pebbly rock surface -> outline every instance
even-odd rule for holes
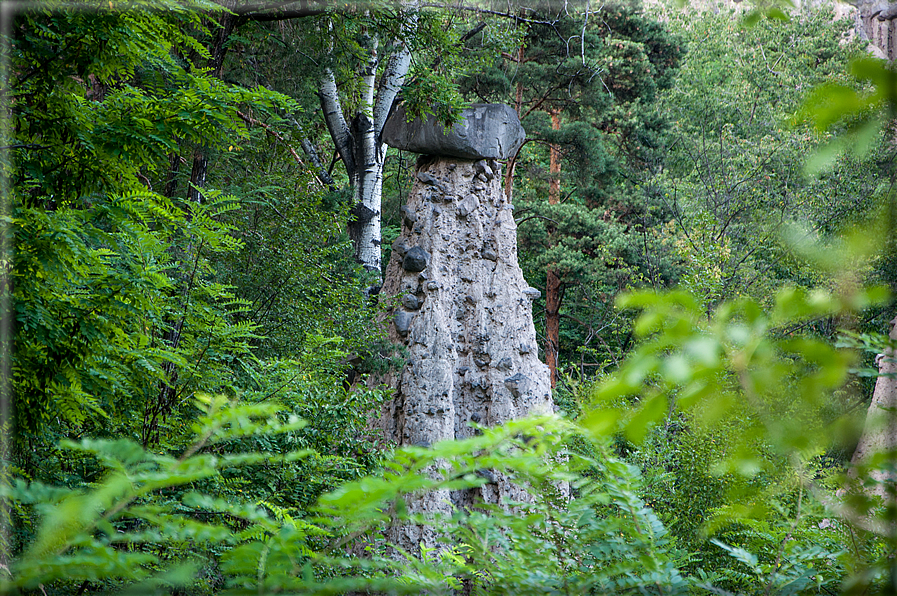
[[[539,360],[532,314],[532,300],[540,294],[525,282],[517,258],[516,228],[512,205],[507,202],[502,189],[500,167],[495,161],[470,161],[444,157],[426,164],[419,170],[403,214],[404,223],[385,273],[383,294],[400,297],[389,321],[390,340],[407,345],[408,357],[403,370],[385,381],[395,389],[393,400],[385,405],[379,423],[387,438],[401,445],[429,445],[442,440],[474,436],[471,421],[488,427],[531,414],[553,411],[548,367]],[[479,502],[498,503],[505,499],[522,500],[526,495],[497,472],[483,470],[487,483],[481,488],[432,496],[411,506],[418,511],[450,513],[452,507],[468,507]],[[393,542],[416,549],[421,541],[432,544],[431,530],[409,525],[394,529]]]
[[[402,106],[397,107],[386,123],[382,135],[382,142],[399,149],[424,154],[455,157],[474,160],[485,159],[507,159],[514,156],[525,139],[525,132],[515,111],[505,104],[475,104],[464,110],[461,119],[448,131],[436,122],[434,115],[429,115],[426,120],[418,119],[406,123],[406,112]]]

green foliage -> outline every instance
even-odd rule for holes
[[[840,393],[854,361],[851,354],[831,347],[827,342],[794,332],[801,322],[881,303],[887,295],[878,289],[839,296],[790,288],[780,291],[770,312],[747,298],[721,305],[708,320],[699,301],[686,294],[634,294],[621,304],[644,309],[634,325],[641,341],[622,368],[599,384],[592,409],[584,414],[583,425],[599,436],[618,432],[638,453],[633,459],[645,467],[650,487],[646,495],[685,546],[697,552],[688,568],[728,589],[751,593],[761,584],[782,593],[799,593],[823,582],[831,589],[837,587],[847,570],[857,566],[855,555],[841,550],[842,538],[824,507],[830,490],[827,457],[831,450],[855,440],[859,422]],[[725,550],[751,569],[727,570],[720,555]],[[724,549],[714,550],[706,542],[707,534],[720,536]]]
[[[51,418],[95,432],[101,425],[116,433],[117,421],[130,417],[170,375],[171,365],[181,369],[181,399],[197,388],[221,389],[228,370],[246,356],[254,325],[234,320],[233,314],[247,306],[213,278],[209,257],[241,247],[219,218],[233,206],[234,199],[208,191],[202,204],[190,204],[152,192],[148,177],[168,169],[168,155],[182,142],[221,144],[230,135],[245,135],[235,104],[249,101],[263,110],[287,99],[263,90],[253,92],[231,88],[178,60],[172,50],[180,46],[202,54],[206,51],[185,30],[200,23],[198,13],[173,4],[169,12],[122,10],[21,12],[10,43],[14,137],[17,149],[13,183],[12,229],[17,247],[12,274],[17,328],[13,366],[18,430],[35,434]]]
[[[342,223],[348,218],[346,204],[327,207],[325,189],[304,165],[297,163],[292,152],[301,141],[300,133],[288,119],[272,116],[250,131],[250,140],[243,146],[217,156],[217,166],[209,177],[210,184],[217,184],[239,198],[239,202],[223,216],[241,242],[241,247],[216,259],[215,266],[221,281],[234,287],[236,295],[248,303],[244,317],[258,327],[259,338],[253,341],[254,353],[261,358],[290,358],[300,353],[315,351],[319,338],[340,338],[340,350],[348,352],[366,352],[373,337],[367,337],[369,322],[374,315],[363,295],[364,281],[353,260],[353,248]],[[330,371],[345,354],[331,354]],[[325,357],[318,362],[325,366]],[[277,137],[267,133],[277,131]]]
[[[259,123],[284,126],[282,116],[298,109],[296,103],[275,92],[228,85],[197,65],[208,57],[206,20],[198,9],[219,11],[218,4],[157,5],[159,12],[135,5],[112,10],[43,10],[18,12],[13,38],[6,40],[11,62],[15,168],[11,169],[12,201],[9,229],[16,246],[10,274],[15,331],[12,366],[16,434],[11,456],[13,469],[29,480],[81,490],[100,481],[106,469],[88,452],[57,447],[68,439],[129,440],[157,450],[147,458],[186,451],[198,413],[192,397],[211,392],[309,419],[305,431],[271,438],[245,437],[243,445],[217,445],[224,462],[216,474],[189,480],[219,495],[236,498],[241,491],[296,515],[336,483],[363,475],[375,466],[374,439],[365,423],[382,396],[378,391],[346,392],[342,387],[347,352],[368,344],[361,331],[367,318],[335,215],[320,209],[321,193],[303,167],[298,172],[288,147],[278,146],[253,176],[223,159],[258,141]],[[217,164],[193,202],[169,184],[185,177],[178,167],[199,146]],[[306,461],[275,464],[261,456],[251,462],[230,456],[237,448],[282,455],[301,448],[318,450]],[[12,522],[12,543],[3,547],[19,554],[35,522],[32,510],[22,510]],[[158,556],[166,559],[187,551],[187,542],[168,542]],[[240,268],[254,254],[268,266]],[[268,148],[260,144],[256,160]]]
[[[287,99],[264,90],[250,91],[228,86],[178,57],[172,50],[209,55],[188,29],[201,25],[199,13],[173,2],[149,11],[133,5],[121,10],[55,10],[47,4],[42,11],[19,12],[17,30],[10,42],[13,96],[13,123],[17,145],[15,184],[25,189],[20,198],[29,205],[42,204],[48,207],[81,204],[99,194],[143,189],[146,177],[168,163],[168,155],[183,141],[204,144],[221,144],[231,135],[242,137],[246,132],[236,115],[236,104],[249,101],[264,109]]]
[[[262,464],[242,469],[223,470],[221,482],[203,489],[208,493],[226,497],[251,498],[296,512],[306,512],[319,496],[344,482],[354,480],[376,469],[379,463],[377,449],[378,435],[369,428],[369,420],[379,408],[384,396],[378,391],[359,389],[348,390],[343,387],[341,374],[326,371],[342,360],[346,354],[336,351],[335,341],[318,338],[315,343],[306,346],[307,352],[300,360],[266,360],[256,373],[261,381],[258,388],[244,391],[241,398],[248,403],[273,404],[289,415],[307,420],[308,424],[301,432],[273,437],[258,437],[240,444],[242,450],[278,454],[299,450],[308,452],[309,456],[289,466]]]
[[[859,48],[842,42],[847,23],[834,21],[828,11],[800,12],[787,21],[765,20],[748,27],[733,14],[725,11],[719,14],[670,14],[670,27],[701,47],[685,59],[676,85],[660,96],[660,106],[673,120],[665,169],[651,179],[649,190],[673,215],[675,221],[661,231],[681,268],[680,286],[701,295],[709,312],[721,300],[747,295],[767,305],[780,287],[794,283],[809,288],[836,282],[802,258],[789,239],[790,226],[803,229],[802,236],[823,242],[862,220],[874,205],[880,166],[873,160],[839,160],[825,176],[815,179],[805,177],[803,159],[819,147],[819,139],[807,125],[796,125],[794,117],[809,90],[824,84],[847,85],[848,64]]]
[[[867,528],[863,553],[843,550],[844,532],[857,532],[850,516],[838,519],[823,496],[831,489],[820,474],[819,456],[852,425],[849,417],[831,415],[824,405],[845,380],[852,358],[822,342],[784,330],[809,318],[863,307],[884,297],[876,290],[840,297],[791,289],[781,292],[771,313],[746,299],[722,305],[708,321],[699,300],[684,293],[632,295],[624,304],[644,310],[635,323],[642,342],[621,369],[601,382],[579,426],[559,418],[544,417],[512,422],[464,441],[403,449],[392,454],[383,473],[344,484],[320,499],[314,521],[252,493],[221,498],[208,491],[171,491],[175,487],[225,481],[227,470],[315,457],[303,445],[296,416],[280,421],[276,405],[227,406],[220,397],[199,402],[207,414],[194,425],[194,443],[177,458],[151,455],[127,442],[85,440],[65,445],[91,453],[110,474],[89,493],[14,482],[6,491],[24,509],[34,506],[43,520],[14,566],[6,589],[61,581],[120,582],[146,590],[141,581],[199,587],[202,581],[183,566],[167,575],[156,552],[141,545],[206,544],[222,579],[216,593],[237,594],[284,591],[330,595],[358,589],[387,593],[450,593],[461,588],[476,594],[691,593],[698,591],[781,594],[833,591],[868,572],[875,587],[887,565],[869,568],[860,557],[882,549],[884,537]],[[646,486],[635,468],[614,455],[612,438],[621,435],[642,451],[660,431],[685,422],[698,432],[677,438],[683,464],[696,457],[708,458],[703,478],[710,481],[702,501],[689,492],[701,479],[669,470],[687,485],[664,484],[652,469]],[[518,502],[433,515],[423,513],[415,503],[456,490],[476,491],[487,483],[482,469],[522,488]],[[383,540],[394,527],[431,528],[432,543],[418,553],[401,551]],[[716,537],[707,543],[685,535],[670,511],[707,520],[702,530]],[[344,547],[361,542],[364,557],[346,557]],[[693,511],[675,507],[684,497],[696,500]],[[707,436],[721,445],[700,455]],[[664,518],[678,530],[669,534]]]
[[[841,148],[875,149],[892,103],[893,72],[875,63],[857,62],[854,82],[839,75],[851,50],[839,46],[841,27],[813,15],[741,30],[731,18],[672,19],[669,26],[700,45],[671,89],[683,44],[629,5],[600,8],[601,22],[558,16],[553,27],[528,27],[523,64],[499,60],[525,33],[511,21],[478,29],[457,13],[421,11],[412,36],[392,5],[330,12],[301,24],[254,24],[237,30],[222,80],[201,68],[220,8],[212,4],[112,4],[113,11],[36,10],[19,14],[9,43],[15,165],[4,163],[12,184],[14,359],[17,444],[0,480],[5,535],[0,545],[0,593],[346,593],[585,594],[885,592],[893,580],[893,507],[872,491],[887,493],[894,453],[879,453],[861,465],[843,500],[839,467],[857,432],[853,375],[871,375],[870,358],[893,345],[859,327],[833,347],[827,340],[859,310],[884,303],[884,292],[858,289],[867,275],[892,284],[894,209],[885,209],[861,236],[843,232],[891,193],[870,183],[868,161],[841,159],[816,182],[799,176],[798,159],[820,143],[808,128],[783,125],[805,89],[827,77],[840,82],[813,95],[804,112]],[[459,101],[447,78],[469,67],[464,89],[474,96],[510,95],[523,84],[532,143],[521,156],[517,202],[527,266],[560,272],[569,288],[563,341],[584,379],[587,364],[617,370],[560,396],[572,421],[548,416],[483,430],[470,440],[384,453],[368,422],[384,400],[382,392],[344,386],[343,369],[349,360],[385,365],[341,227],[346,207],[310,175],[294,147],[324,132],[300,112],[315,102],[309,91],[314,58],[369,58],[373,36],[410,42],[415,60],[405,99],[449,122]],[[515,487],[518,502],[426,515],[419,504],[448,498],[448,491],[485,492],[490,476]],[[213,163],[197,203],[166,189],[198,147]],[[564,199],[545,206],[546,142],[562,147]],[[677,278],[698,295],[637,293],[619,302],[642,313],[612,307],[617,292],[646,283],[659,287]],[[431,539],[409,553],[388,542],[401,528]],[[385,185],[400,196],[411,168],[399,155]],[[786,241],[771,242],[787,222],[810,223]],[[539,105],[565,111],[557,131]],[[673,117],[672,138],[652,101]]]
[[[514,422],[467,440],[395,452],[383,474],[342,485],[320,501],[318,522],[303,519],[259,492],[259,472],[244,475],[254,483],[223,498],[170,490],[180,485],[212,487],[204,495],[220,494],[233,469],[315,458],[294,417],[283,422],[271,417],[280,407],[260,404],[224,408],[221,399],[205,400],[206,417],[194,425],[194,443],[178,459],[153,455],[125,442],[83,440],[78,447],[114,473],[89,493],[16,483],[9,494],[24,509],[35,505],[43,520],[14,566],[8,589],[67,580],[198,584],[185,568],[172,575],[151,575],[163,562],[141,544],[209,544],[220,556],[219,572],[228,594],[284,590],[327,595],[355,588],[395,593],[447,593],[465,586],[475,594],[683,592],[712,585],[740,591],[785,594],[836,588],[855,561],[841,547],[840,531],[819,526],[833,512],[826,512],[817,496],[828,488],[817,479],[817,463],[835,438],[850,429],[850,418],[832,416],[825,403],[844,381],[852,359],[823,342],[782,331],[809,318],[864,306],[882,297],[874,292],[840,297],[794,289],[781,292],[770,314],[748,300],[723,305],[709,322],[699,301],[685,294],[631,296],[625,304],[644,309],[635,324],[642,343],[619,371],[602,382],[583,418],[584,430],[560,419],[542,418]],[[522,502],[433,517],[407,505],[448,490],[476,490],[487,481],[476,472],[486,469],[526,488]],[[666,483],[649,468],[650,486],[641,485],[636,469],[614,456],[608,438],[619,434],[643,450],[646,438],[685,423],[697,430],[674,438],[684,456],[666,459],[677,482]],[[436,549],[404,554],[383,542],[383,534],[396,523],[433,527]],[[345,558],[342,547],[360,539],[367,546],[365,558]],[[701,530],[718,536],[713,543],[699,542],[691,517],[708,520]],[[709,460],[690,477],[674,467],[698,457]],[[691,537],[674,513],[691,519]],[[708,480],[701,500],[689,492]],[[637,495],[646,491],[660,515]],[[694,552],[688,557],[678,544],[684,538]],[[685,498],[695,502],[692,510],[678,507]],[[700,454],[709,439],[720,446]],[[668,534],[663,518],[672,522],[675,534]],[[120,532],[115,523],[132,523]],[[59,514],[71,523],[55,522]]]
[[[725,411],[735,408],[756,416],[752,428],[769,436],[783,452],[794,453],[805,461],[822,454],[832,435],[831,423],[819,410],[829,393],[843,384],[851,362],[849,356],[816,339],[785,333],[778,337],[767,335],[771,329],[787,330],[787,326],[818,316],[829,316],[853,307],[864,307],[883,300],[880,290],[838,298],[823,292],[807,292],[792,287],[778,293],[773,310],[767,315],[757,303],[743,298],[720,309],[704,324],[701,305],[685,293],[675,293],[664,299],[652,293],[635,294],[621,303],[628,307],[648,308],[636,321],[635,332],[644,339],[623,367],[605,382],[597,392],[598,401],[609,405],[594,411],[597,428],[621,427],[630,440],[641,442],[649,426],[666,415],[671,403],[687,410],[698,410],[707,424],[715,423]],[[753,433],[745,432],[740,447],[725,464],[726,469],[751,476],[769,467],[752,454]],[[638,406],[631,411],[613,405],[613,399],[632,395]],[[733,408],[723,408],[720,402],[705,402],[706,396],[719,396],[729,402]],[[775,398],[786,386],[797,399],[784,401]],[[848,430],[839,423],[834,427],[841,432]],[[660,374],[660,382],[655,383],[652,376]]]
[[[370,477],[343,487],[321,500],[321,523],[311,524],[270,503],[216,498],[190,490],[171,500],[171,489],[222,475],[224,469],[265,461],[291,461],[308,455],[302,451],[268,455],[249,452],[222,455],[210,446],[216,443],[242,441],[247,437],[289,436],[301,425],[295,418],[285,424],[274,422],[272,406],[229,405],[220,399],[203,398],[204,418],[197,424],[194,444],[178,459],[153,455],[126,441],[86,440],[66,446],[94,455],[109,472],[89,493],[15,481],[4,494],[24,508],[35,507],[42,521],[26,551],[16,561],[1,593],[14,593],[17,588],[122,582],[130,593],[197,584],[193,575],[201,561],[189,556],[166,571],[157,546],[181,544],[212,545],[222,553],[219,571],[226,579],[225,595],[289,590],[312,594],[332,594],[351,588],[371,588],[392,593],[413,593],[422,589],[444,594],[464,584],[481,594],[580,593],[592,589],[634,594],[643,589],[681,591],[687,583],[677,570],[663,525],[634,493],[638,473],[597,447],[601,462],[565,452],[563,439],[576,430],[559,419],[543,418],[512,423],[463,442],[439,444],[430,450],[411,449],[396,453],[384,478]],[[488,467],[530,488],[533,496],[513,506],[458,514],[449,519],[432,519],[411,513],[401,505],[406,498],[446,489],[475,490],[485,482],[475,471]],[[373,539],[391,523],[431,524],[439,533],[439,544],[420,559],[409,553],[398,557],[375,540],[369,559],[348,559],[333,551],[348,537],[365,535]],[[557,508],[560,491],[569,484],[580,492],[569,508]],[[583,469],[598,478],[587,481]]]
[[[253,331],[249,324],[229,324],[222,306],[234,301],[231,293],[223,287],[202,281],[200,255],[196,256],[186,297],[173,293],[176,282],[168,274],[178,263],[171,258],[171,246],[165,236],[184,233],[207,252],[231,250],[237,243],[211,216],[227,207],[224,200],[193,206],[191,217],[162,196],[144,191],[106,201],[98,200],[90,210],[59,208],[51,211],[22,207],[16,210],[12,221],[17,251],[12,277],[14,284],[14,309],[18,332],[14,346],[13,377],[16,393],[17,421],[20,432],[36,432],[54,416],[67,424],[95,426],[99,420],[126,416],[143,396],[165,377],[162,365],[168,362],[184,367],[197,384],[220,373],[221,360],[247,353],[246,339]],[[206,329],[206,338],[185,334],[179,350],[160,344],[158,337],[174,316],[182,316],[189,329]],[[200,361],[188,361],[189,354],[204,353]],[[208,330],[216,330],[209,340]]]
[[[190,582],[202,560],[187,554],[173,566],[163,559],[176,545],[234,544],[240,537],[225,519],[200,521],[195,517],[209,501],[191,492],[184,494],[180,504],[165,497],[168,492],[220,474],[223,469],[264,461],[289,462],[306,456],[308,451],[293,451],[281,454],[245,453],[219,454],[211,447],[251,437],[293,433],[305,424],[295,416],[282,423],[274,416],[278,407],[266,404],[229,404],[224,398],[198,395],[196,405],[204,411],[204,417],[195,424],[193,444],[178,458],[154,454],[125,439],[87,439],[66,442],[61,446],[98,459],[105,476],[87,491],[5,479],[2,496],[35,513],[40,522],[26,549],[14,560],[7,577],[0,578],[0,594],[14,594],[46,584],[76,586],[82,582],[100,585],[113,581],[133,593],[155,593]],[[227,510],[241,513],[242,518],[266,520],[268,516],[248,504],[242,506],[230,505]]]
[[[831,81],[814,89],[806,99],[803,109],[804,118],[811,120],[819,133],[837,133],[827,139],[828,143],[816,153],[807,165],[808,170],[815,174],[827,168],[841,153],[852,152],[863,158],[878,145],[880,133],[890,118],[897,103],[895,92],[895,73],[885,62],[871,58],[857,58],[851,62],[849,71],[853,81],[849,83]]]

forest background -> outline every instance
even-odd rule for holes
[[[487,5],[167,2],[45,3],[14,12],[4,3],[4,224],[5,304],[12,316],[0,331],[4,360],[3,442],[0,592],[13,594],[170,593],[184,594],[375,593],[577,594],[586,593],[897,593],[891,443],[847,472],[877,378],[876,354],[888,353],[895,277],[892,119],[897,91],[890,66],[865,57],[863,45],[825,8],[694,11],[636,4]],[[546,291],[533,310],[553,379],[559,415],[515,422],[462,442],[396,450],[367,425],[389,392],[356,381],[404,359],[374,324],[387,299],[372,292],[399,227],[417,156],[364,146],[395,98],[449,122],[467,101],[501,101],[515,106],[528,132],[527,143],[505,169],[519,228],[519,256],[527,281]],[[532,502],[432,519],[409,516],[405,495],[481,486],[489,468],[512,475],[532,493]],[[409,522],[437,525],[443,541],[436,550],[405,552],[383,542],[386,525]],[[375,218],[384,249],[372,257],[358,250]],[[377,200],[382,220],[364,211]],[[375,164],[370,178],[356,163]]]

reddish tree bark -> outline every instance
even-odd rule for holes
[[[547,273],[546,296],[546,335],[545,350],[546,363],[550,370],[551,387],[555,388],[558,378],[559,337],[560,319],[559,313],[564,293],[564,288],[559,276],[555,270],[549,269]]]
[[[508,160],[507,166],[505,171],[504,188],[505,195],[508,201],[512,202],[513,178],[516,166],[517,155],[519,154],[519,149],[518,152]],[[518,81],[516,86],[515,101],[515,109],[519,118],[523,118],[522,110],[523,102],[523,85]],[[524,63],[524,47],[522,44],[518,49],[516,58],[514,60],[519,64]]]
[[[544,347],[546,362],[550,369],[551,387],[556,387],[558,376],[560,312],[564,290],[559,276],[556,270],[550,267],[547,272],[546,297],[546,339]],[[550,153],[549,204],[553,205],[559,203],[560,193],[561,153],[557,144],[550,144]],[[523,110],[523,85],[518,81],[515,96],[515,108],[521,119],[536,109],[545,109],[544,103],[548,98],[547,94],[533,104],[524,115]],[[513,178],[515,170],[517,155],[508,160],[505,172],[504,189],[508,201],[512,201]],[[560,130],[560,108],[546,109],[551,117],[553,130]],[[525,48],[521,44],[515,56],[506,55],[507,58],[518,64],[523,64],[526,60],[524,53]],[[549,228],[550,236],[554,234],[554,228]]]
[[[564,290],[559,275],[555,269],[549,268],[547,272],[546,295],[546,338],[544,350],[547,364],[550,370],[551,388],[555,388],[558,378],[560,308],[562,303]],[[560,150],[556,144],[550,144],[550,153],[549,204],[553,205],[558,204],[560,193]],[[549,112],[552,120],[552,130],[560,130],[560,114],[559,110],[554,109]],[[550,235],[555,232],[552,228]]]

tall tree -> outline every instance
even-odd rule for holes
[[[161,365],[164,376],[161,381],[157,398],[148,400],[143,415],[142,442],[145,447],[153,440],[158,440],[158,429],[161,418],[171,413],[177,403],[179,368],[173,360]],[[237,22],[237,17],[230,9],[233,5],[232,0],[228,0],[224,10],[209,15],[208,22],[213,31],[206,50],[205,68],[209,77],[220,80],[230,36]],[[197,205],[206,201],[205,192],[208,175],[210,147],[204,142],[192,143],[192,165],[186,192],[189,201]],[[161,340],[169,349],[177,350],[187,321],[187,304],[193,279],[179,287],[180,299],[184,307],[180,316],[165,322],[166,330]],[[177,198],[180,157],[178,150],[169,154],[169,170],[164,189],[165,196],[170,199]],[[181,272],[180,279],[187,279],[192,277],[187,273],[197,257],[191,241],[187,252],[178,254],[179,263],[173,269]],[[200,59],[198,48],[194,47],[191,52],[190,63],[199,66]],[[174,139],[180,145],[183,139]]]
[[[610,241],[639,217],[621,196],[628,170],[645,168],[650,147],[657,142],[662,123],[649,109],[658,89],[669,85],[682,51],[677,39],[642,14],[635,3],[575,10],[566,3],[549,3],[526,15],[524,40],[517,52],[504,54],[504,62],[466,81],[466,89],[480,98],[505,98],[516,105],[528,134],[528,142],[506,171],[518,170],[518,195],[515,199],[525,257],[545,278],[545,358],[552,371],[552,383],[557,383],[562,311],[566,289],[606,276],[608,269],[639,260],[634,254],[620,255]],[[512,180],[506,179],[506,189],[510,192]]]
[[[130,10],[27,12],[19,14],[11,44],[14,76],[10,83],[17,156],[13,179],[13,223],[17,252],[12,272],[16,326],[13,369],[17,425],[22,439],[35,440],[45,429],[98,428],[105,418],[132,428],[133,413],[159,403],[159,387],[171,384],[171,365],[189,372],[170,408],[183,401],[183,393],[220,384],[232,362],[247,356],[251,325],[234,321],[233,293],[211,282],[210,256],[236,249],[238,242],[216,218],[228,208],[212,193],[201,204],[172,192],[170,163],[179,160],[180,144],[214,147],[234,141],[246,133],[236,105],[245,102],[261,106],[289,102],[274,93],[233,89],[171,52],[176,47],[204,51],[194,32],[206,29],[198,12],[171,2],[166,12]],[[171,196],[152,190],[165,187]]]
[[[234,402],[273,403],[319,428],[264,449],[284,453],[301,444],[328,456],[283,467],[259,466],[249,481],[259,499],[287,507],[305,507],[332,484],[359,474],[376,459],[365,426],[377,392],[346,393],[343,384],[344,348],[360,349],[372,336],[362,332],[368,317],[340,221],[345,212],[325,209],[320,186],[292,148],[290,115],[300,108],[290,98],[264,88],[247,89],[206,68],[209,44],[221,30],[209,20],[215,5],[189,6],[151,1],[142,6],[128,1],[98,10],[23,11],[17,14],[8,44],[12,75],[4,92],[12,98],[12,145],[17,153],[15,167],[5,164],[12,189],[10,231],[17,245],[11,268],[13,317],[16,327],[12,367],[16,467],[42,483],[76,485],[103,474],[92,456],[60,453],[57,441],[87,436],[140,438],[158,452],[179,453],[198,414],[194,397],[215,394]],[[198,201],[187,192],[192,170],[173,171],[171,164],[191,165],[195,147],[202,147],[210,165]],[[219,490],[238,498],[230,478]]]
[[[369,271],[381,273],[381,197],[386,146],[380,139],[386,121],[409,72],[411,59],[409,35],[413,34],[417,21],[412,4],[405,4],[391,16],[401,24],[391,39],[373,27],[362,27],[360,31],[359,62],[355,92],[360,96],[347,121],[338,87],[334,63],[325,63],[321,71],[319,95],[325,121],[336,148],[342,160],[353,189],[353,220],[350,224],[350,234],[356,247],[356,258]],[[332,43],[328,54],[333,60],[334,54]],[[380,72],[381,60],[385,66]]]
[[[737,13],[671,15],[669,26],[704,49],[687,56],[677,85],[661,96],[660,103],[673,122],[670,132],[671,141],[664,165],[649,184],[674,214],[675,248],[683,268],[682,284],[704,297],[708,311],[719,301],[744,293],[765,301],[781,284],[797,283],[808,287],[824,281],[819,272],[796,256],[783,239],[789,226],[797,224],[823,237],[832,235],[847,222],[868,211],[875,200],[878,168],[869,161],[842,159],[816,179],[805,176],[804,159],[818,148],[821,139],[808,125],[795,125],[794,117],[809,90],[825,81],[847,83],[850,60],[860,48],[841,42],[849,24],[833,21],[829,12],[796,13],[789,21],[765,20],[749,27],[741,22]]]

